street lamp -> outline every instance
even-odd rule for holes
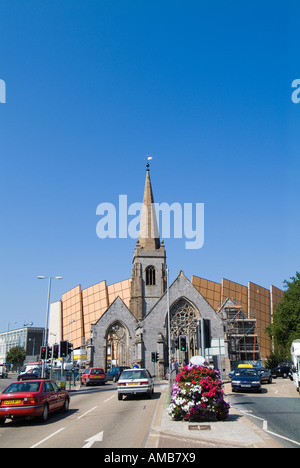
[[[49,276],[39,276],[36,278],[41,279],[48,279],[48,296],[47,301],[46,320],[45,326],[44,341],[44,346],[47,346],[48,330],[49,311],[50,305],[50,301],[51,283],[52,279],[58,279],[56,280],[64,279],[60,276],[53,277]],[[45,377],[44,361],[43,363],[42,376]]]
[[[28,326],[33,326],[33,322],[31,322],[27,323],[23,322],[23,326],[24,328]]]

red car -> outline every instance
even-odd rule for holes
[[[69,408],[70,398],[68,392],[59,388],[53,380],[32,380],[23,382],[15,382],[9,385],[0,395],[0,424],[3,424],[7,418],[14,419],[20,417],[31,418],[40,417],[42,421],[47,421],[49,413],[61,410],[67,412]]]
[[[92,368],[86,369],[84,373],[81,378],[81,381],[82,385],[86,384],[86,386],[94,384],[99,384],[104,385],[106,382],[106,374],[103,368],[98,367],[94,367]]]

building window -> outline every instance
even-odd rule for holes
[[[154,285],[156,284],[156,280],[155,269],[153,266],[148,266],[146,269],[146,285]]]

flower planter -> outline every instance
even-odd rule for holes
[[[183,420],[192,422],[203,422],[227,420],[230,406],[224,399],[224,393],[218,371],[209,368],[205,366],[194,366],[190,365],[182,368],[175,380],[172,390],[171,403],[168,410],[169,415],[175,420]]]

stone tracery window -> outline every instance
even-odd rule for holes
[[[116,322],[112,325],[111,325],[107,333],[107,366],[110,366],[113,362],[117,365],[128,365],[127,362],[128,358],[127,357],[127,337],[128,333],[125,327],[119,322]]]
[[[194,308],[188,301],[184,299],[180,299],[175,303],[171,309],[170,314],[170,320],[171,336],[174,338],[180,335],[195,336],[197,323],[197,316]]]

